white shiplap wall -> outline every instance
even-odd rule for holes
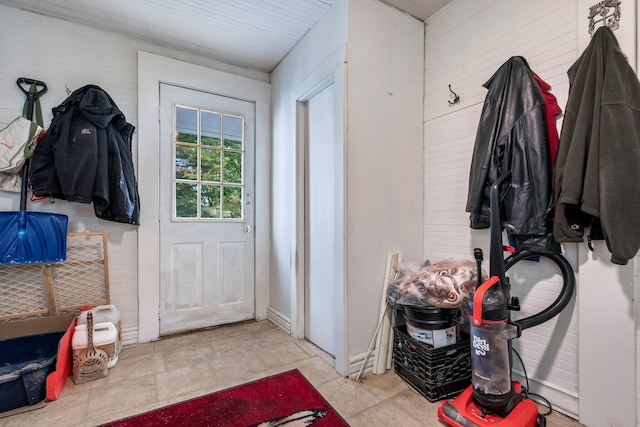
[[[4,41],[0,46],[0,61],[5,64],[0,70],[0,122],[5,123],[17,115],[23,98],[15,83],[15,79],[22,76],[45,81],[49,90],[41,98],[44,123],[47,128],[52,120],[51,108],[66,100],[65,88],[76,89],[90,83],[99,85],[110,94],[129,121],[135,125],[137,121],[136,82],[136,57],[128,39],[102,32],[6,7],[0,5],[0,38]],[[136,262],[137,236],[136,227],[99,220],[95,217],[92,205],[85,205],[57,200],[52,205],[47,200],[28,204],[27,209],[62,213],[69,216],[69,231],[98,230],[106,229],[108,237],[108,260],[110,268],[110,291],[111,301],[122,313],[123,339],[130,342],[137,342],[137,273]],[[19,196],[0,191],[0,210],[18,209]],[[47,47],[47,41],[55,40],[55,48]]]
[[[142,50],[190,62],[262,81],[269,81],[266,74],[235,67],[183,53],[173,51],[109,32],[98,31],[90,27],[58,20],[0,5],[0,64],[0,128],[20,114],[24,97],[15,84],[16,79],[21,76],[38,79],[47,83],[49,90],[41,99],[45,125],[49,125],[52,119],[51,108],[66,100],[65,86],[73,90],[88,84],[96,84],[108,92],[131,123],[137,127],[137,51]],[[53,205],[47,202],[29,203],[28,210],[48,211],[68,214],[70,219],[70,231],[107,229],[110,275],[111,302],[121,311],[122,317],[123,338],[126,343],[137,343],[138,320],[137,227],[100,220],[95,217],[92,206],[58,200]],[[0,191],[0,210],[17,210],[19,206],[19,196]],[[133,149],[135,163],[137,160],[137,133],[134,133]],[[141,209],[158,209],[143,205]]]
[[[468,215],[465,211],[470,163],[478,124],[486,92],[482,86],[504,62],[514,55],[524,56],[534,71],[550,84],[560,106],[566,105],[568,86],[566,71],[578,56],[577,26],[578,14],[576,1],[558,2],[551,0],[532,2],[501,0],[458,0],[427,22],[425,46],[425,219],[424,227],[425,257],[433,261],[449,258],[460,259],[473,259],[473,247],[481,247],[485,254],[485,262],[488,267],[489,230],[470,230]],[[575,416],[578,412],[578,358],[577,354],[578,328],[578,307],[572,302],[559,316],[544,324],[527,330],[514,344],[521,354],[534,392],[539,392],[552,401],[555,408]],[[562,282],[553,265],[545,261],[536,264],[523,261],[508,272],[512,282],[512,294],[521,298],[522,312],[512,315],[517,318],[539,312],[554,300]],[[574,247],[569,247],[564,253],[577,271],[577,257]],[[449,85],[462,98],[459,104],[450,107]],[[514,370],[517,374],[523,371],[515,361]]]

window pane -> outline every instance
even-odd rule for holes
[[[234,152],[224,152],[224,181],[228,183],[236,183],[240,184],[242,181],[242,153]]]
[[[176,133],[174,143],[175,161],[175,194],[176,218],[187,219],[239,219],[243,217],[243,205],[244,189],[243,184],[244,162],[244,118],[241,117],[183,105],[175,105]]]
[[[178,106],[176,108],[176,141],[191,143],[197,143],[198,126],[197,119],[197,110]]]
[[[181,183],[176,183],[176,217],[183,218],[197,218],[197,184]]]
[[[202,148],[201,165],[201,180],[206,181],[213,181],[220,182],[220,161],[221,151],[216,149]]]
[[[225,115],[223,120],[224,120],[224,148],[238,149],[239,150],[243,148],[242,139],[243,141],[243,118],[239,117],[229,116]]]
[[[223,207],[224,205],[223,216],[225,218],[242,218],[242,189],[239,187],[223,187],[224,194]]]
[[[176,179],[180,179],[197,180],[197,148],[195,147],[180,145],[176,145],[176,156],[175,160],[176,170]]]
[[[221,114],[202,111],[201,114],[201,143],[204,145],[215,146],[219,147],[220,145],[221,118]]]
[[[221,205],[220,196],[220,186],[208,185],[202,185],[201,210],[201,216],[204,218],[220,218],[220,203]]]

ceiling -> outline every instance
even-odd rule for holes
[[[265,72],[271,72],[279,62],[322,17],[337,0],[126,0],[0,0],[0,4],[25,10],[118,33],[162,46],[213,59],[233,65]],[[381,0],[424,21],[453,0]]]

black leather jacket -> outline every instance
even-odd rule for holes
[[[551,236],[553,204],[548,136],[546,125],[544,98],[525,59],[520,56],[509,58],[483,86],[488,89],[477,132],[470,172],[468,197],[466,211],[470,213],[471,229],[489,228],[490,223],[489,188],[504,171],[511,171],[510,187],[503,201],[502,212],[502,224],[509,234],[515,237],[519,248],[525,248],[550,253],[560,253],[560,247]]]
[[[62,104],[52,109],[54,116],[47,132],[37,145],[31,163],[30,179],[35,196],[58,198],[81,203],[93,203],[95,215],[103,220],[139,225],[139,199],[131,152],[131,144],[134,126],[126,122],[125,117],[108,94],[98,86],[88,85],[74,91]]]

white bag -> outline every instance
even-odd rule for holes
[[[0,172],[0,190],[10,192],[21,193],[22,184],[21,173],[6,173]]]
[[[19,117],[14,120],[6,127],[0,131],[0,172],[9,173],[19,173],[26,161],[27,157],[31,155],[35,146],[37,138],[43,129],[35,123],[23,117]]]

